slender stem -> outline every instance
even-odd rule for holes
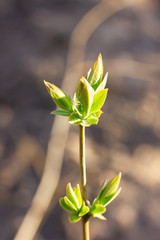
[[[80,155],[80,171],[81,187],[81,191],[82,197],[85,202],[87,201],[86,192],[86,168],[85,151],[85,127],[80,125],[79,126],[79,137]],[[89,231],[89,220],[87,215],[86,215],[82,217],[82,226],[83,236],[83,240],[90,240]]]

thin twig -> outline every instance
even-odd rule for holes
[[[87,201],[86,184],[87,183],[86,174],[86,167],[85,150],[85,127],[80,125],[79,126],[79,143],[80,161],[80,171],[81,187],[81,191],[82,197],[85,202]],[[88,240],[90,239],[89,232],[89,220],[87,216],[88,215],[86,215],[82,217],[82,224],[83,240]]]
[[[79,126],[79,144],[80,160],[80,171],[81,187],[81,192],[83,200],[86,202],[87,198],[86,193],[86,167],[85,150],[85,127],[80,125]]]

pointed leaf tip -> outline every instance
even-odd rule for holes
[[[47,89],[56,105],[63,109],[67,111],[72,112],[72,106],[70,98],[69,98],[65,92],[64,92],[59,88],[53,84],[49,83],[44,80],[44,83]]]
[[[102,220],[107,220],[103,215],[99,214],[94,214],[93,216]]]
[[[102,190],[100,193],[98,199],[99,197],[100,202],[107,197],[115,193],[118,189],[121,177],[121,173],[119,173],[116,177],[109,182],[108,183]]]
[[[80,208],[78,199],[77,198],[74,192],[70,183],[68,183],[66,189],[67,198],[71,201],[74,206],[78,209]]]
[[[45,86],[49,92],[50,94],[50,89],[47,81],[43,80]]]
[[[96,90],[96,93],[104,89],[107,83],[108,77],[108,72],[107,72],[104,77],[102,81]]]
[[[90,84],[93,88],[95,90],[96,90],[100,83],[101,83],[103,75],[103,65],[102,56],[103,55],[99,54],[97,59],[92,69],[92,70],[89,75],[88,79],[87,79]]]

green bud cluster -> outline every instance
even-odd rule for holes
[[[121,177],[121,173],[119,173],[116,177],[109,182],[105,181],[102,186],[97,197],[98,198],[95,198],[92,205],[90,209],[91,216],[94,217],[101,218],[99,219],[105,220],[104,216],[101,215],[106,211],[106,206],[110,203],[117,197],[121,190],[121,188],[118,188],[119,186],[120,181]]]
[[[56,110],[51,113],[53,114],[60,115],[69,117],[68,119],[69,123],[77,125],[88,126],[92,124],[97,124],[100,116],[103,112],[100,110],[104,103],[107,95],[108,89],[105,88],[107,82],[108,72],[103,79],[103,63],[101,54],[99,54],[97,59],[92,69],[90,69],[86,77],[82,77],[78,83],[76,91],[72,100],[65,92],[64,92],[53,84],[48,82],[44,81],[44,83],[56,105],[62,109]]]
[[[81,218],[81,217],[85,215],[89,212],[89,208],[86,205],[83,199],[82,198],[79,186],[77,183],[77,185],[74,189],[74,191],[70,183],[68,183],[66,189],[66,195],[65,197],[60,199],[60,204],[65,210],[70,212],[69,219],[69,221],[73,223],[78,222]]]
[[[66,196],[60,199],[60,204],[65,210],[70,212],[69,219],[70,222],[74,223],[79,221],[83,216],[87,214],[89,218],[90,217],[96,217],[103,220],[107,220],[106,219],[102,214],[106,211],[106,206],[114,200],[120,192],[121,188],[118,189],[121,177],[121,173],[118,174],[120,175],[118,175],[107,184],[106,181],[105,181],[100,190],[98,196],[94,200],[92,206],[89,201],[87,201],[87,205],[82,198],[79,186],[78,183],[74,190],[73,190],[70,183],[67,184],[66,191]]]

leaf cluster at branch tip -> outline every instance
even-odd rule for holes
[[[101,109],[105,101],[107,95],[108,89],[105,88],[107,82],[108,72],[103,79],[103,63],[101,54],[99,54],[97,59],[92,69],[89,70],[86,77],[82,77],[78,83],[75,95],[72,100],[68,95],[55,85],[48,82],[44,81],[44,83],[52,98],[55,103],[61,109],[50,112],[53,114],[58,115],[65,116],[69,117],[68,121],[70,124],[86,126],[88,127],[92,124],[97,124],[100,116],[103,113]]]

